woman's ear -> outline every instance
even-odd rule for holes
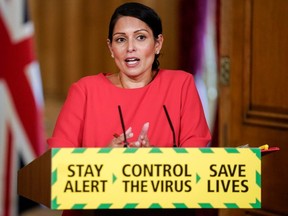
[[[164,42],[164,38],[162,34],[159,34],[156,40],[155,47],[155,53],[158,54],[159,54],[162,48],[163,42]]]
[[[113,50],[111,44],[111,42],[108,38],[107,40],[107,45],[110,51],[112,59],[113,58],[114,58]]]

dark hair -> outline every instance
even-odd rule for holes
[[[151,8],[145,5],[139,3],[133,2],[129,2],[131,3],[125,3],[118,7],[114,12],[111,18],[109,26],[108,38],[112,44],[112,37],[114,28],[117,21],[120,17],[127,16],[133,17],[139,19],[147,24],[151,29],[153,33],[154,38],[157,39],[159,34],[162,34],[162,23],[160,18],[156,12]],[[158,58],[160,54],[155,54],[155,58],[153,63],[152,66],[152,70],[157,70],[160,64],[159,63]]]

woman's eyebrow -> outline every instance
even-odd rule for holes
[[[133,32],[136,33],[141,31],[145,31],[148,32],[148,30],[144,29],[140,29]]]
[[[117,34],[124,35],[126,34],[124,32],[117,32],[112,35],[112,36],[119,35]]]
[[[122,35],[126,35],[126,33],[124,32],[117,32],[112,35],[114,36],[118,34]],[[136,33],[143,31],[148,32],[148,30],[144,29],[140,29],[133,32]]]

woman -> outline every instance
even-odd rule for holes
[[[205,147],[211,139],[210,134],[192,75],[183,71],[159,69],[158,59],[163,43],[162,26],[160,18],[150,7],[137,3],[126,3],[117,8],[111,18],[107,43],[112,56],[118,69],[118,73],[104,73],[83,78],[71,86],[68,96],[58,118],[53,135],[48,141],[49,147],[154,147]],[[67,213],[63,215],[73,215]]]
[[[86,77],[72,85],[66,101],[58,118],[52,138],[48,139],[49,147],[120,147],[124,145],[124,136],[120,118],[119,108],[122,113],[123,123],[127,127],[126,138],[130,146],[144,146],[173,147],[173,135],[163,106],[165,105],[175,131],[175,144],[179,147],[205,147],[210,139],[210,135],[192,75],[182,71],[165,70],[159,69],[158,57],[163,44],[162,27],[161,20],[152,9],[138,3],[127,3],[116,9],[110,21],[109,32],[107,43],[113,58],[119,70],[118,73],[108,74],[102,74]],[[140,131],[144,132],[139,138]]]

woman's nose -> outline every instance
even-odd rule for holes
[[[129,40],[128,43],[127,52],[131,52],[135,51],[135,45],[133,41],[131,40]]]

